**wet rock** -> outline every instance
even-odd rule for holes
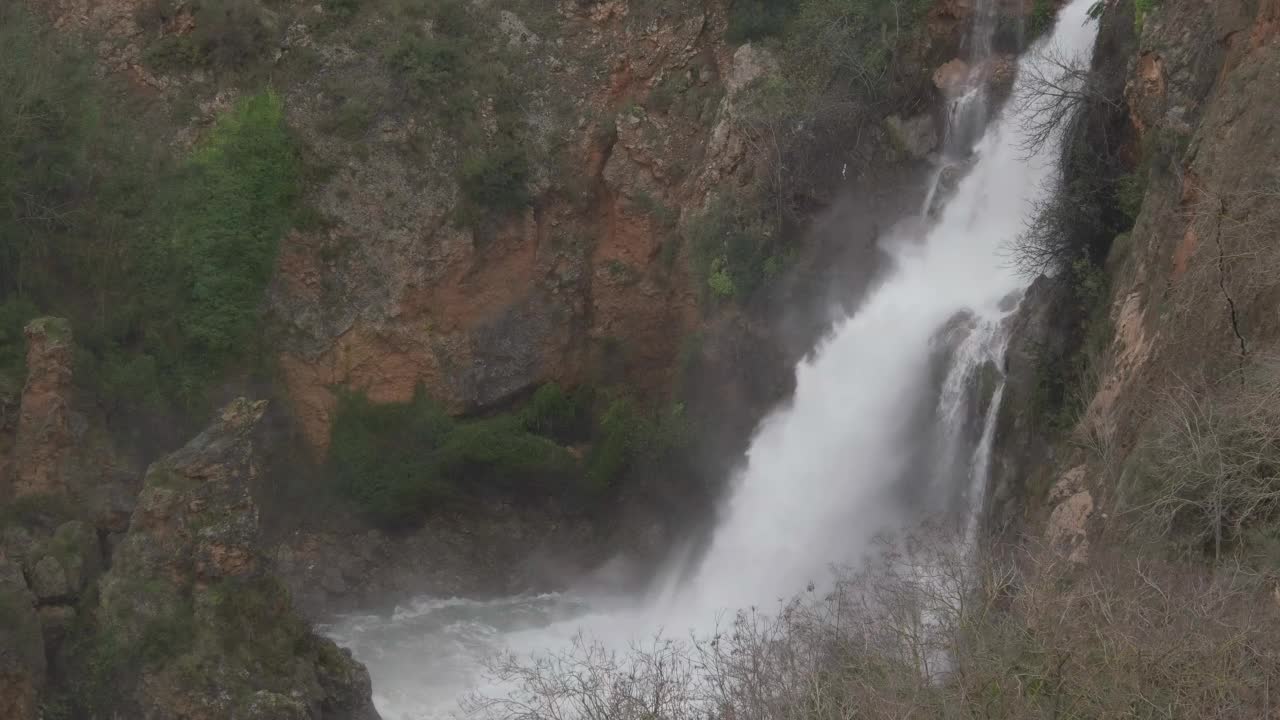
[[[972,391],[976,401],[975,414],[976,418],[985,418],[990,407],[996,390],[1002,380],[1001,372],[993,361],[989,360],[980,365],[975,372],[973,380],[974,385]]]
[[[1052,448],[1047,439],[1051,435],[1046,426],[1050,419],[1040,414],[1042,388],[1041,369],[1062,361],[1067,351],[1066,343],[1075,315],[1061,310],[1070,302],[1069,287],[1042,275],[1028,289],[1017,311],[1007,322],[1005,331],[1011,333],[1004,360],[1005,388],[998,414],[991,470],[991,501],[988,514],[991,532],[1011,538],[1024,529],[1019,526],[1025,517],[1021,505],[1036,488],[1050,485]]]
[[[938,67],[931,78],[936,88],[949,96],[959,95],[965,89],[970,73],[970,67],[968,63],[957,58],[950,61]]]
[[[929,200],[928,212],[930,216],[937,216],[945,206],[947,202],[954,194],[962,178],[967,174],[973,163],[972,159],[949,163],[940,168],[936,180],[933,194]]]

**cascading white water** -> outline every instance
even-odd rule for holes
[[[798,366],[795,397],[761,424],[706,553],[694,568],[673,570],[667,587],[641,602],[611,607],[604,600],[545,596],[485,602],[422,600],[388,617],[350,617],[327,630],[370,666],[376,702],[387,720],[447,717],[459,696],[479,683],[479,659],[499,647],[525,653],[561,647],[580,629],[606,642],[622,642],[664,628],[675,631],[714,623],[718,611],[754,605],[767,607],[828,576],[830,565],[856,561],[877,532],[899,527],[922,509],[919,487],[945,507],[959,498],[971,511],[982,498],[1002,383],[997,377],[986,411],[973,424],[974,380],[987,367],[999,367],[1004,348],[1003,322],[1022,283],[1002,259],[1001,246],[1022,231],[1025,216],[1053,179],[1055,143],[1026,158],[1020,119],[1011,107],[989,127],[975,147],[976,162],[922,238],[899,233],[893,239],[894,268],[851,317],[837,324],[808,361]],[[1088,52],[1095,32],[1086,15],[1092,0],[1074,0],[1063,9],[1049,43],[1070,56]],[[950,362],[940,385],[935,376],[939,337],[959,323],[966,334],[944,355]],[[1020,66],[1041,61],[1035,48],[1021,59]],[[920,408],[929,408],[928,432],[921,432]]]

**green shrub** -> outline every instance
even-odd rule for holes
[[[571,442],[582,439],[590,433],[592,392],[587,386],[578,388],[567,394],[557,383],[546,383],[538,388],[523,410],[524,425],[530,432],[564,442]]]
[[[422,106],[438,117],[460,146],[467,149],[456,172],[464,203],[457,216],[464,224],[473,224],[491,214],[504,215],[528,206],[530,169],[523,111],[520,106],[523,88],[508,69],[517,61],[504,37],[497,31],[492,9],[458,0],[446,0],[427,4],[407,2],[393,12],[402,15],[399,34],[388,42],[384,59],[398,87],[408,101]],[[497,128],[493,133],[480,128]]]
[[[1116,191],[1116,197],[1119,208],[1131,222],[1136,222],[1141,206],[1144,201],[1147,181],[1145,168],[1140,168],[1134,172],[1120,178]]]
[[[235,355],[255,326],[262,294],[271,275],[279,240],[291,224],[291,209],[297,194],[298,163],[295,148],[284,126],[282,102],[277,94],[266,92],[242,100],[232,112],[219,119],[209,137],[198,147],[192,160],[193,177],[177,232],[178,246],[187,252],[191,277],[188,309],[182,323],[192,356],[199,355],[206,364],[216,368]]]
[[[431,505],[448,497],[453,491],[440,477],[435,461],[435,453],[453,427],[453,421],[420,391],[410,403],[374,405],[362,396],[348,395],[341,396],[334,418],[327,462],[341,492],[352,499],[360,509],[381,522],[392,525],[408,523],[420,517]]]
[[[129,94],[92,74],[92,60],[65,44],[63,37],[18,6],[7,4],[0,10],[0,93],[12,100],[0,105],[0,238],[0,292],[7,298],[0,308],[0,374],[11,374],[21,352],[20,323],[35,310],[69,318],[76,342],[76,380],[85,398],[115,409],[200,415],[205,386],[247,354],[278,241],[290,222],[298,168],[279,98],[270,92],[245,98],[213,127],[186,163],[175,157],[161,118],[129,103]]]
[[[411,96],[417,99],[438,103],[438,108],[448,117],[453,117],[464,109],[459,91],[466,85],[468,79],[464,75],[467,68],[464,61],[466,50],[464,41],[454,38],[410,35],[403,38],[387,52],[386,60],[392,71],[405,85]]]
[[[519,492],[554,489],[556,483],[574,478],[578,473],[576,461],[565,449],[548,439],[528,432],[519,416],[505,415],[461,423],[447,436],[435,457],[439,473],[455,488],[469,491],[495,488]]]
[[[656,463],[669,459],[672,454],[685,447],[691,435],[683,405],[676,404],[663,412],[651,414],[643,412],[631,398],[624,396],[612,401],[601,416],[597,425],[593,446],[587,460],[586,478],[593,490],[600,491],[616,486],[635,465],[641,462]]]
[[[1033,35],[1038,35],[1047,31],[1052,25],[1056,16],[1055,8],[1051,0],[1034,0],[1028,26]]]
[[[477,208],[505,214],[524,208],[531,201],[528,189],[529,167],[527,156],[516,138],[503,135],[482,151],[472,154],[463,161],[459,176],[459,183],[465,198]]]
[[[325,12],[340,18],[349,18],[354,16],[358,11],[361,4],[361,0],[322,0],[321,5]]]
[[[256,578],[223,578],[199,598],[194,620],[196,634],[219,643],[225,653],[240,653],[267,674],[287,673],[297,656],[300,644],[307,634],[307,627],[292,611],[289,592],[279,580],[271,576]]]
[[[14,524],[30,527],[36,526],[48,528],[53,528],[76,516],[75,510],[69,500],[61,495],[47,494],[34,494],[11,499],[0,510],[0,528]]]
[[[736,198],[716,197],[702,213],[690,219],[684,229],[685,238],[690,244],[694,275],[705,279],[705,287],[713,299],[746,301],[769,280],[779,275],[787,256],[777,245],[777,236],[768,220],[759,209],[750,208],[746,202]]]
[[[512,61],[502,37],[496,32],[493,16],[478,17],[484,8],[470,6],[461,0],[443,0],[426,4],[408,3],[400,7],[400,33],[389,45],[383,59],[409,99],[425,104],[455,130],[462,130],[474,125],[485,102],[491,100],[502,105],[500,112],[511,108],[509,101],[520,93],[519,85],[510,78],[506,67]]]
[[[410,403],[373,404],[359,395],[342,396],[333,423],[328,465],[340,491],[374,520],[390,526],[413,524],[446,502],[496,491],[506,493],[562,493],[571,490],[580,473],[577,462],[566,449],[539,433],[570,432],[581,422],[582,407],[549,384],[523,410],[482,419],[454,421],[420,390]]]
[[[780,35],[784,31],[786,23],[799,7],[799,0],[735,0],[730,7],[725,37],[729,43],[736,45]]]
[[[47,262],[60,248],[49,237],[67,228],[93,175],[90,154],[94,147],[94,117],[98,110],[88,58],[67,44],[64,38],[28,13],[23,3],[4,3],[0,8],[0,97],[5,98],[0,104],[0,291],[12,317],[17,299],[36,291],[53,274]]]
[[[643,421],[634,404],[628,397],[612,401],[601,417],[587,462],[586,478],[594,489],[603,490],[613,486],[639,454],[644,431]]]
[[[584,489],[599,493],[618,486],[638,463],[663,463],[685,448],[691,433],[683,406],[675,405],[658,412],[645,411],[627,395],[614,398],[597,418],[591,417],[595,393],[586,387],[567,394],[553,382],[540,387],[525,405],[488,418],[454,420],[420,390],[409,403],[373,404],[360,395],[343,394],[335,413],[327,465],[339,492],[375,521],[391,527],[415,524],[445,504],[485,495],[574,497]],[[591,439],[591,449],[583,464],[561,444]]]
[[[355,140],[363,137],[386,107],[387,100],[376,87],[371,87],[366,78],[339,76],[326,80],[323,86],[323,94],[330,102],[328,113],[320,118],[319,127],[325,132],[350,140]]]
[[[156,359],[147,353],[132,353],[114,352],[107,355],[98,366],[93,383],[102,401],[109,410],[159,409],[163,407],[164,398],[160,390],[163,386]]]

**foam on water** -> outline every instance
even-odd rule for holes
[[[976,162],[923,236],[900,233],[890,241],[895,268],[854,313],[837,324],[808,360],[798,366],[795,396],[759,426],[708,548],[692,567],[673,567],[662,590],[642,600],[562,595],[521,596],[491,601],[422,598],[386,616],[351,616],[326,630],[370,667],[377,706],[387,720],[420,720],[449,716],[461,696],[482,684],[481,658],[501,648],[527,654],[564,647],[580,630],[618,646],[662,629],[677,634],[714,623],[724,610],[752,605],[767,607],[829,576],[829,566],[857,561],[877,533],[909,522],[922,504],[902,491],[921,467],[961,467],[964,472],[942,473],[922,484],[946,506],[962,502],[973,516],[985,488],[996,409],[1004,387],[998,381],[988,410],[975,423],[966,411],[976,371],[991,360],[998,369],[1006,341],[1001,323],[1011,310],[1008,299],[1024,285],[1003,260],[1002,246],[1018,235],[1034,202],[1051,188],[1057,156],[1054,142],[1027,158],[1017,111],[1008,107],[975,144]],[[1089,52],[1095,29],[1086,17],[1091,0],[1074,0],[1063,9],[1052,37],[1027,53],[1018,64],[1039,63],[1047,43],[1070,56]],[[967,336],[950,352],[950,365],[940,387],[930,379],[940,331],[965,312],[971,318]],[[919,407],[934,407],[932,433],[920,433]]]

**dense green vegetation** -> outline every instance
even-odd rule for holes
[[[518,81],[512,70],[523,61],[497,28],[497,7],[456,0],[325,0],[317,5],[293,7],[263,0],[146,0],[136,15],[146,38],[145,60],[158,74],[206,70],[222,84],[256,88],[269,78],[290,85],[294,79],[314,78],[318,56],[310,47],[286,47],[285,29],[300,21],[321,38],[356,47],[380,66],[371,78],[369,66],[347,65],[323,76],[329,109],[318,125],[326,131],[350,140],[360,139],[380,116],[421,116],[426,134],[450,137],[452,151],[463,147],[451,164],[465,199],[457,220],[473,225],[493,215],[503,216],[528,205],[529,147],[521,104],[527,95],[528,72]],[[189,13],[194,25],[190,32],[173,31]],[[409,143],[432,147],[432,142],[415,136]]]
[[[183,70],[204,69],[220,73],[243,72],[265,61],[279,44],[282,27],[278,17],[256,0],[195,0],[191,2],[177,2],[173,0],[150,0],[141,5],[137,14],[139,25],[144,31],[157,34],[157,40],[147,47],[144,60],[158,70]],[[188,32],[161,32],[183,13],[190,13],[192,25]]]
[[[1037,35],[1046,31],[1052,24],[1056,16],[1056,10],[1051,0],[1035,0],[1032,8],[1031,15],[1028,21],[1028,26],[1032,33]]]
[[[680,407],[657,413],[645,412],[630,398],[618,397],[606,402],[584,387],[567,394],[555,383],[541,386],[522,407],[485,418],[453,419],[421,391],[408,403],[373,404],[359,394],[341,397],[332,432],[327,465],[339,491],[376,522],[391,526],[411,525],[453,501],[487,495],[527,497],[589,497],[610,490],[638,462],[657,459],[682,447],[688,432]],[[568,450],[568,446],[590,443],[590,450],[583,459]]]
[[[726,39],[734,45],[779,35],[800,4],[799,0],[735,0],[730,7],[729,22],[726,31]]]
[[[5,199],[0,207],[0,293],[0,338],[14,337],[23,323],[36,313],[66,315],[72,322],[77,342],[77,380],[108,410],[200,410],[205,387],[221,373],[242,363],[253,343],[259,307],[274,261],[278,240],[291,224],[299,173],[297,155],[284,124],[282,101],[271,91],[248,95],[214,124],[187,158],[174,157],[164,134],[164,118],[139,105],[108,80],[94,79],[90,60],[20,8],[7,7],[0,30],[0,91],[14,100],[0,108],[0,181]],[[0,374],[20,374],[20,354],[8,342],[0,355]]]
[[[209,365],[220,365],[233,356],[252,331],[260,298],[272,271],[279,239],[291,224],[291,209],[297,193],[298,162],[284,125],[282,103],[277,95],[268,92],[246,98],[228,116],[222,117],[192,158],[190,178],[176,227],[177,243],[187,253],[186,263],[192,282],[187,301],[189,319],[184,325],[192,355],[200,354]]]
[[[704,298],[717,301],[732,300],[744,302],[752,297],[757,290],[779,275],[789,258],[780,240],[778,227],[768,213],[738,198],[721,196],[713,199],[703,211],[689,220],[683,229],[696,277],[706,279],[702,289]]]

